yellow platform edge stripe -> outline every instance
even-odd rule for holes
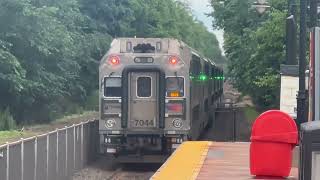
[[[212,144],[212,142],[206,141],[187,141],[180,145],[178,148],[168,159],[150,179],[153,180],[195,180],[199,174],[207,155],[209,148]]]

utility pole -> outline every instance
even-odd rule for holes
[[[300,34],[299,61],[299,90],[297,98],[297,123],[300,128],[300,124],[307,121],[306,104],[306,93],[305,80],[306,62],[306,58],[307,36],[307,25],[306,21],[307,11],[307,4],[306,0],[300,0]]]
[[[317,20],[318,4],[318,0],[310,0],[310,27],[312,28],[317,26],[318,25]]]

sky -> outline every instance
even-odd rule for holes
[[[212,7],[210,5],[210,0],[187,0],[187,3],[188,1],[190,5],[194,15],[195,15],[197,19],[203,22],[210,32],[211,32],[215,33],[219,42],[221,50],[222,48],[223,50],[223,32],[219,30],[213,30],[212,23],[212,17],[207,17],[205,14],[213,11]]]

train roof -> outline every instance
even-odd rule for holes
[[[211,65],[216,65],[216,63],[212,60],[204,56],[198,51],[194,49],[184,42],[180,40],[172,38],[115,38],[112,42],[110,48],[109,53],[128,53],[132,52],[132,49],[136,47],[136,46],[140,44],[145,44],[147,47],[148,43],[151,47],[154,47],[156,52],[161,53],[165,53],[180,54],[179,48],[189,48],[192,54],[197,56],[204,60],[206,62],[210,62]]]

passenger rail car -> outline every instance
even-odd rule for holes
[[[122,162],[139,161],[147,161],[154,158],[154,156],[163,157],[169,154],[180,144],[186,140],[196,140],[214,116],[214,110],[223,92],[223,71],[211,61],[203,57],[184,43],[176,39],[140,38],[119,38],[112,41],[110,49],[100,62],[100,120],[99,124],[100,144],[100,152],[113,154]]]

